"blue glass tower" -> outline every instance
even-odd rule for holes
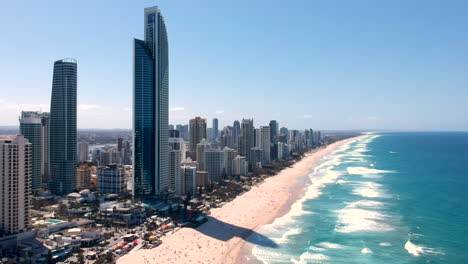
[[[169,185],[169,161],[168,138],[168,86],[169,82],[168,47],[167,33],[164,19],[159,9],[155,6],[144,9],[145,40],[134,39],[134,58],[133,123],[134,150],[133,155],[133,196],[159,195],[167,192]]]
[[[73,192],[75,190],[76,182],[75,170],[77,151],[77,64],[75,59],[64,59],[55,62],[54,66],[51,105],[50,118],[50,129],[49,133],[50,137],[50,146],[49,150],[50,154],[50,178],[49,187],[52,194],[63,195]]]

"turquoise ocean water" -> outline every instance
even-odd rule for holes
[[[364,138],[342,146],[335,152],[322,160],[320,165],[310,173],[311,184],[306,187],[306,194],[302,199],[294,203],[290,212],[258,232],[274,241],[278,247],[262,247],[258,242],[252,249],[252,253],[259,263],[450,263],[468,263],[468,133],[431,133],[384,133],[368,135]],[[262,238],[254,236],[248,239],[254,241]]]

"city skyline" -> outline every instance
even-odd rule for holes
[[[312,126],[323,129],[468,130],[466,118],[468,94],[465,89],[467,53],[464,49],[468,38],[461,33],[468,22],[462,11],[467,9],[467,3],[454,1],[443,5],[419,1],[411,2],[374,3],[366,1],[336,5],[329,3],[310,3],[304,0],[279,6],[270,1],[223,3],[212,1],[192,2],[175,3],[168,1],[127,3],[117,6],[104,2],[95,3],[90,1],[68,4],[57,1],[49,4],[29,3],[27,9],[20,3],[11,3],[0,11],[0,20],[3,34],[0,43],[2,90],[13,89],[18,92],[0,95],[0,125],[15,125],[21,110],[48,112],[51,83],[51,66],[53,61],[65,57],[75,57],[80,64],[80,92],[78,96],[78,128],[131,128],[131,64],[131,40],[139,30],[142,21],[140,9],[155,3],[164,11],[171,34],[171,96],[169,104],[171,124],[187,124],[189,119],[195,116],[220,119],[220,128],[244,117],[256,119],[256,123],[266,125],[270,119],[279,119],[284,126],[302,129]],[[34,38],[36,45],[25,48],[21,28],[26,24],[32,29],[26,38]],[[64,45],[57,45],[56,35],[63,36]],[[225,91],[228,97],[219,97],[219,91]],[[21,74],[27,74],[30,78],[21,78]],[[244,104],[247,93],[250,102]],[[66,22],[58,24],[53,22],[58,20]],[[243,38],[246,42],[234,42]],[[28,58],[28,64],[20,63]],[[105,45],[110,40],[114,45]],[[86,36],[78,32],[89,32]],[[236,32],[235,37],[228,32]]]

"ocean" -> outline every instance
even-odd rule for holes
[[[293,204],[290,212],[259,230],[260,235],[254,235],[248,239],[253,242],[252,253],[258,263],[427,263],[468,263],[468,132],[409,132],[407,133],[381,133],[371,134],[342,146],[333,153],[323,159],[317,167],[308,175],[311,182],[306,188],[304,197]],[[262,235],[274,241],[278,247],[261,246],[263,243],[255,243],[255,239],[262,239]]]

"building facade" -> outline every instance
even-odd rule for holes
[[[42,182],[42,139],[43,141],[42,132],[42,122],[41,117],[39,112],[30,112],[22,111],[20,119],[20,133],[32,144],[31,148],[32,162],[31,184],[31,188],[33,192],[37,191],[41,188]]]
[[[223,178],[223,168],[224,160],[223,151],[216,149],[210,149],[206,151],[205,152],[205,169],[208,173],[210,181],[211,182],[220,182]]]
[[[256,146],[255,145],[255,132],[254,128],[253,119],[243,119],[241,125],[241,134],[239,138],[239,150],[240,155],[246,157],[249,162],[250,162],[251,149]]]
[[[190,137],[189,141],[190,145],[191,156],[192,160],[197,160],[196,151],[197,144],[201,142],[203,138],[204,139],[208,140],[207,135],[207,126],[206,119],[204,119],[200,117],[196,117],[192,119],[191,119],[189,123],[190,130],[189,131]]]
[[[98,187],[99,193],[106,194],[119,194],[125,192],[126,188],[124,170],[122,166],[115,164],[108,164],[110,165],[99,167],[98,170]]]
[[[168,114],[169,80],[168,43],[165,21],[157,6],[144,9],[144,30],[145,36],[144,40],[134,39],[134,60],[133,119],[134,152],[133,163],[133,195],[137,196],[152,195],[159,195],[168,191],[169,185],[169,162],[168,139]]]
[[[55,62],[54,67],[51,102],[50,117],[50,149],[50,177],[49,188],[52,194],[59,195],[64,195],[74,191],[76,183],[75,174],[75,170],[77,151],[77,62],[73,59],[64,59]]]
[[[191,195],[192,197],[197,194],[196,193],[197,185],[196,187],[197,179],[197,171],[196,167],[187,165],[185,165],[181,167],[182,174],[184,178],[185,182],[185,195]]]
[[[26,231],[30,225],[30,202],[31,196],[32,158],[32,145],[23,135],[11,136],[2,135],[0,138],[0,236],[18,233]]]
[[[270,164],[271,162],[271,157],[270,153],[271,149],[271,140],[270,133],[271,131],[269,126],[262,126],[258,129],[257,134],[257,147],[261,148],[263,151],[263,157],[262,164]]]

